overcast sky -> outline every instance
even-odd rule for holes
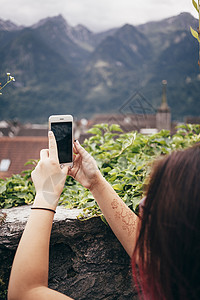
[[[126,23],[136,25],[144,23],[148,21],[156,20],[160,20],[164,18],[177,15],[182,12],[190,12],[193,16],[198,17],[197,13],[192,4],[192,0],[56,0],[0,0],[0,19],[6,20],[10,20],[18,25],[25,25],[27,26],[32,25],[40,20],[49,16],[55,16],[61,13],[70,25],[75,25],[80,24],[84,25],[93,31],[100,31],[123,25]]]

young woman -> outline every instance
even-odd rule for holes
[[[200,284],[198,278],[200,267],[200,178],[199,172],[200,160],[200,150],[199,146],[180,152],[176,152],[160,161],[154,169],[150,180],[145,199],[140,208],[140,216],[138,217],[128,208],[102,176],[93,158],[82,148],[78,142],[74,143],[75,156],[73,169],[66,168],[61,169],[58,160],[56,143],[52,132],[49,132],[49,150],[42,150],[40,154],[40,161],[32,173],[32,177],[36,190],[36,196],[31,213],[16,253],[11,272],[8,293],[8,300],[62,300],[70,298],[48,288],[48,278],[49,242],[53,218],[59,197],[62,191],[67,174],[73,177],[92,192],[111,228],[127,252],[132,258],[133,276],[143,299],[200,299]]]

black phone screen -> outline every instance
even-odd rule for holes
[[[58,154],[59,162],[62,163],[68,163],[72,162],[72,122],[60,122],[56,123],[51,123],[51,129],[53,132],[55,136],[57,142]]]

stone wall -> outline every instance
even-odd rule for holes
[[[67,210],[63,207],[58,207],[54,220],[51,238],[50,253],[49,287],[78,300],[102,299],[113,300],[137,299],[136,293],[133,287],[130,264],[130,259],[108,226],[103,223],[100,218],[95,218],[85,221],[78,220],[77,215],[81,212],[78,210]],[[0,219],[0,297],[1,300],[7,299],[3,294],[3,290],[7,289],[8,280],[14,255],[28,217],[30,213],[30,206],[24,206],[5,210],[1,210]]]

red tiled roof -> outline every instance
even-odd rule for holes
[[[37,137],[40,136],[45,136],[43,137],[47,136],[48,132],[48,131],[47,127],[46,129],[42,129],[26,128],[20,128],[18,134],[17,132],[17,136],[30,136],[28,137],[33,136]]]
[[[48,138],[46,137],[11,137],[13,138],[7,137],[1,137],[0,140],[0,161],[3,159],[10,159],[11,163],[9,168],[7,172],[0,171],[0,178],[4,178],[9,177],[13,174],[18,174],[22,172],[20,171],[26,170],[32,168],[32,166],[30,165],[24,166],[24,165],[28,160],[33,159],[39,159],[40,154],[40,150],[48,147]]]

